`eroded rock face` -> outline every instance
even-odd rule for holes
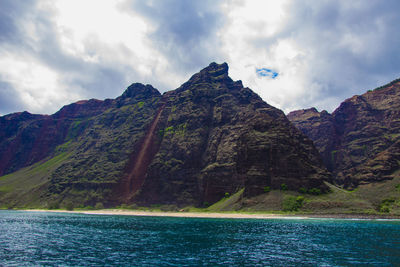
[[[59,111],[51,116],[45,115],[36,115],[25,112],[12,114],[0,117],[0,175],[8,174],[22,168],[30,165],[53,155],[57,146],[63,143],[68,139],[74,138],[74,136],[80,134],[79,129],[74,129],[74,122],[80,121],[86,118],[95,116],[101,113],[112,105],[113,100],[107,100],[103,101],[93,99],[86,101],[81,101],[65,106]]]
[[[323,112],[319,113],[314,109],[291,112],[288,117],[294,124],[314,141],[322,156],[327,167],[333,172],[336,183],[349,187],[355,187],[360,184],[388,179],[392,179],[399,167],[398,152],[398,143],[400,139],[400,79],[389,84],[359,96],[354,96],[344,101],[331,115]]]
[[[156,204],[201,205],[205,202],[212,203],[219,200],[227,193],[232,194],[245,187],[245,197],[250,197],[264,192],[264,187],[280,188],[283,183],[290,189],[297,191],[300,187],[326,189],[323,180],[329,180],[329,174],[323,166],[322,161],[311,140],[294,127],[281,111],[267,104],[256,94],[239,81],[234,82],[228,75],[228,65],[212,63],[176,90],[161,95],[152,85],[132,84],[118,99],[101,101],[97,100],[81,101],[64,107],[54,115],[48,116],[25,114],[15,114],[0,118],[0,122],[6,131],[0,132],[0,157],[8,157],[8,163],[1,166],[3,172],[12,172],[25,166],[63,154],[62,162],[56,162],[59,166],[50,172],[43,174],[47,183],[41,186],[43,202],[49,199],[70,199],[83,205],[93,205],[98,202],[111,205],[125,203]],[[18,154],[6,155],[11,143],[22,154],[42,153],[20,161]],[[30,146],[21,147],[21,142],[29,142]],[[15,125],[7,124],[12,119]]]
[[[326,166],[329,171],[334,171],[334,166],[331,160],[331,155],[330,151],[334,145],[334,139],[331,137],[336,135],[336,131],[333,119],[331,114],[326,111],[318,112],[315,108],[311,108],[302,110],[294,111],[288,114],[287,118],[299,129],[311,139],[314,141],[314,144],[320,153]]]
[[[20,112],[0,117],[0,176],[17,170],[22,167],[29,165],[44,157],[43,155],[39,155],[32,150],[35,145],[37,139],[45,140],[45,136],[39,137],[40,131],[44,127],[49,127],[47,121],[47,116],[38,115],[34,115],[27,112]],[[40,152],[44,154],[47,152]]]
[[[228,67],[225,63],[220,65],[213,63],[207,68],[196,74],[186,83],[174,91],[164,94],[163,99],[165,105],[158,128],[160,147],[149,167],[142,187],[134,200],[145,203],[194,203],[205,202],[212,203],[219,200],[227,193],[233,193],[244,187],[246,196],[252,196],[263,193],[263,187],[279,188],[283,182],[291,189],[296,190],[302,187],[324,189],[323,179],[328,179],[329,175],[322,165],[317,151],[309,140],[290,124],[283,112],[267,104],[256,94],[249,89],[243,87],[241,81],[235,82],[228,77]]]

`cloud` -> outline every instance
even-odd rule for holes
[[[400,69],[400,17],[398,13],[400,2],[393,0],[382,1],[312,0],[299,1],[281,0],[224,0],[214,1],[154,0],[150,1],[128,0],[30,0],[24,1],[2,0],[0,11],[0,79],[1,113],[25,110],[38,113],[53,113],[65,104],[82,99],[116,97],[132,82],[150,83],[162,92],[176,88],[193,74],[212,62],[229,62],[231,78],[243,81],[244,85],[253,89],[267,102],[286,111],[313,106],[331,111],[344,99],[381,85],[399,77]]]
[[[15,111],[25,109],[37,113],[52,113],[58,110],[61,106],[80,99],[91,98],[112,98],[118,96],[132,82],[150,83],[162,92],[176,88],[198,70],[206,66],[212,61],[224,61],[218,50],[216,31],[222,24],[223,17],[214,2],[184,1],[161,1],[156,3],[139,1],[76,0],[32,1],[30,6],[17,2],[5,1],[8,6],[7,22],[3,28],[5,43],[0,44],[0,80],[10,85],[9,89],[20,99],[20,104]]]
[[[20,36],[19,20],[16,18],[21,17],[25,17],[29,12],[29,6],[35,3],[33,0],[29,0],[25,1],[2,1],[0,11],[0,44],[9,43],[16,44],[21,41]]]
[[[74,24],[67,25],[63,24],[62,17],[58,13],[61,6],[53,5],[52,1],[32,1],[32,5],[12,4],[5,10],[13,10],[8,13],[7,21],[2,29],[3,41],[0,45],[0,81],[8,85],[7,90],[19,99],[18,104],[4,110],[3,112],[17,111],[27,108],[30,112],[43,113],[52,113],[56,111],[63,105],[85,98],[99,98],[116,97],[128,86],[131,81],[140,80],[141,74],[131,66],[129,59],[135,58],[120,43],[107,43],[107,40],[101,39],[94,33],[87,32],[81,35],[77,34],[76,28],[82,28],[82,25]],[[75,1],[75,19],[78,19],[77,8]],[[3,1],[8,5],[12,1]],[[11,3],[21,3],[16,0]],[[62,4],[61,0],[56,4]],[[14,38],[8,38],[9,34]]]
[[[220,47],[218,33],[224,26],[224,15],[219,7],[223,1],[204,0],[199,1],[165,0],[159,1],[128,1],[124,4],[135,14],[142,16],[152,28],[148,36],[152,41],[156,49],[164,55],[175,72],[182,72],[187,75],[190,72],[198,71],[198,68],[206,66],[211,62],[224,60],[223,52],[218,48]]]
[[[294,109],[312,106],[332,111],[340,102],[354,94],[359,94],[397,78],[400,70],[400,32],[395,29],[400,22],[400,17],[396,14],[400,7],[399,1],[350,1],[304,1],[249,1],[235,8],[226,7],[229,21],[225,36],[225,49],[232,51],[229,61],[234,65],[232,72],[237,80],[241,75],[244,83],[258,92],[268,102],[283,109],[287,112]],[[262,79],[252,72],[253,68],[262,65],[267,65],[281,74],[276,80]],[[270,18],[257,17],[253,19],[245,19],[251,14],[257,14],[256,9],[262,10],[273,9],[276,13]],[[242,34],[242,41],[237,41],[237,28]]]
[[[0,81],[0,116],[6,114],[11,110],[18,110],[18,108],[22,106],[20,102],[20,98],[18,97],[10,84],[3,82]]]
[[[400,3],[395,1],[354,1],[350,2],[346,1],[306,1],[304,5],[297,3],[290,7],[289,12],[295,14],[290,19],[285,30],[285,38],[294,40],[304,54],[309,69],[308,74],[308,83],[316,85],[313,102],[321,108],[327,104],[323,99],[336,98],[334,106],[327,106],[331,110],[338,105],[338,102],[354,94],[359,94],[390,81],[398,77],[400,68],[400,33],[395,29],[400,21],[397,11],[400,7]]]

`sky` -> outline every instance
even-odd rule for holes
[[[177,88],[194,74],[213,62],[229,64],[229,76],[235,80],[242,80],[243,84],[258,93],[266,102],[287,112],[298,109],[313,107],[331,112],[345,99],[385,84],[400,77],[400,1],[396,0],[259,0],[113,0],[0,0],[0,115],[26,110],[32,113],[52,114],[65,105],[79,100],[95,98],[101,99],[118,97],[132,82],[151,84],[162,93]]]

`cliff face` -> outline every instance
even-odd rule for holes
[[[234,82],[228,77],[228,65],[212,63],[176,90],[161,94],[150,85],[133,84],[118,99],[101,101],[97,100],[81,101],[65,107],[52,116],[33,115],[26,113],[8,115],[0,118],[1,129],[7,129],[0,133],[0,157],[6,158],[7,163],[0,166],[3,174],[15,172],[21,177],[26,173],[33,173],[41,182],[40,187],[32,190],[39,193],[38,202],[71,200],[82,205],[93,205],[98,202],[116,205],[120,203],[198,205],[219,201],[226,193],[232,194],[245,187],[245,198],[264,193],[264,187],[279,188],[285,183],[289,189],[297,190],[301,187],[326,189],[323,180],[329,180],[329,174],[323,166],[318,153],[310,140],[292,125],[281,111],[269,105],[248,88],[244,88],[240,81]],[[4,193],[0,192],[0,199],[16,199],[13,192]],[[22,142],[28,142],[30,146],[21,146]],[[21,168],[35,163],[34,167]],[[12,154],[8,151],[20,151]]]
[[[44,159],[53,154],[56,147],[61,144],[67,139],[73,138],[69,132],[73,121],[91,117],[104,111],[107,107],[111,105],[111,100],[102,101],[96,100],[91,100],[87,101],[81,101],[64,107],[52,116],[42,115],[34,115],[27,112],[16,113],[0,117],[0,175],[7,174]]]
[[[389,84],[359,96],[354,96],[344,101],[332,114],[328,114],[324,111],[320,113],[313,109],[290,112],[287,116],[294,124],[314,141],[327,167],[333,172],[336,183],[352,188],[362,184],[383,180],[392,179],[394,174],[400,167],[399,161],[400,121],[400,79]]]
[[[212,203],[219,200],[227,193],[234,193],[245,187],[245,195],[252,196],[263,193],[263,187],[279,188],[283,182],[291,189],[295,190],[301,187],[325,189],[322,181],[329,176],[322,166],[318,153],[309,140],[290,124],[283,112],[267,104],[257,95],[249,89],[243,87],[241,81],[235,82],[228,77],[228,65],[213,64],[195,75],[178,89],[163,95],[160,117],[156,129],[160,138],[156,141],[158,150],[147,170],[140,190],[131,192],[134,199],[140,202],[163,203],[205,202]]]
[[[333,138],[331,137],[335,135],[335,127],[333,119],[331,114],[326,111],[318,112],[314,107],[309,109],[294,111],[288,114],[287,117],[290,121],[306,135],[313,140],[315,146],[320,152],[326,167],[330,171],[334,171],[334,166],[331,160],[331,152],[333,145]]]

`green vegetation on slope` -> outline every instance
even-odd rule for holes
[[[230,211],[253,213],[278,213],[301,214],[344,214],[389,215],[400,216],[400,178],[398,175],[395,179],[388,181],[359,186],[358,189],[351,191],[345,190],[328,183],[331,192],[324,194],[313,194],[313,192],[299,192],[284,190],[272,190],[263,194],[254,197],[248,198],[243,197],[243,189],[229,197],[225,197],[210,207],[202,209],[188,209],[191,211],[209,211],[213,212]]]
[[[45,205],[40,198],[41,194],[47,186],[51,172],[61,165],[64,161],[68,159],[69,153],[64,152],[46,161],[39,162],[31,166],[22,169],[16,172],[0,177],[0,198],[1,208],[24,207],[44,207]]]
[[[244,188],[232,195],[229,195],[229,193],[223,198],[221,200],[206,208],[206,210],[211,212],[224,211],[230,210],[230,207],[239,201],[243,198],[243,194],[245,189]]]

